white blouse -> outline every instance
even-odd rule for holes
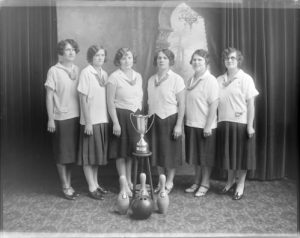
[[[101,74],[99,75],[96,69],[92,65],[88,65],[87,67],[82,70],[80,76],[79,80],[78,91],[84,95],[86,95],[89,101],[90,105],[90,115],[92,124],[107,123],[108,121],[108,116],[106,100],[106,87],[99,81],[102,80],[106,82],[108,77],[106,72],[103,70],[101,70]],[[81,107],[80,120],[80,124],[84,125],[86,124],[82,108]]]
[[[247,100],[248,100],[258,95],[259,93],[255,87],[254,82],[251,76],[247,74],[242,70],[239,70],[234,77],[232,82],[226,86],[226,82],[228,81],[227,73],[222,75],[217,78],[220,90],[220,97],[218,109],[218,122],[225,121],[236,122],[238,123],[247,124]]]
[[[54,120],[64,120],[79,117],[79,99],[77,90],[78,80],[78,73],[79,71],[77,66],[73,65],[72,66],[71,70],[65,67],[60,63],[53,66],[48,70],[46,82],[45,82],[44,86],[54,91],[54,109],[53,113],[54,117]]]
[[[175,73],[170,69],[167,74],[167,79],[163,81],[158,87],[155,82],[157,81],[157,74],[151,76],[148,82],[148,97],[149,113],[150,115],[155,114],[162,119],[164,119],[171,115],[172,115],[178,112],[178,102],[175,95],[185,89],[184,79],[179,75]]]

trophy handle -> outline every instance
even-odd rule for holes
[[[132,120],[132,115],[134,115],[134,113],[130,113],[130,120],[132,125],[138,134],[138,131],[134,124]]]
[[[149,131],[152,126],[154,122],[155,113],[154,115],[153,113],[153,117],[152,121],[145,134]],[[149,115],[149,117],[150,117],[150,116]]]

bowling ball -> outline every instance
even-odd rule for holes
[[[132,214],[132,218],[137,219],[147,219],[152,214],[153,208],[153,203],[152,199],[148,196],[146,196],[142,195],[134,199],[131,206]]]

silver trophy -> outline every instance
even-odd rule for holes
[[[130,120],[132,125],[137,132],[138,133],[140,134],[140,139],[137,143],[135,152],[141,154],[146,154],[150,152],[148,143],[144,140],[144,136],[149,130],[153,124],[154,120],[154,115],[151,123],[148,129],[148,119],[151,117],[148,115],[144,115],[131,113],[130,116]],[[136,121],[136,127],[132,120],[132,117],[134,117]]]

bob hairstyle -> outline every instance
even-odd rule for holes
[[[192,55],[191,57],[190,64],[192,64],[193,59],[195,55],[197,55],[204,58],[205,60],[206,65],[210,64],[209,63],[209,54],[206,50],[202,49],[197,49]]]
[[[64,39],[66,40],[62,40],[58,42],[57,47],[57,54],[62,56],[64,54],[64,50],[67,44],[70,44],[75,50],[76,54],[80,51],[78,43],[74,40],[72,39]]]
[[[236,52],[238,64],[238,68],[239,67],[242,65],[244,58],[240,50],[236,50],[238,49],[231,47],[229,47],[225,49],[224,50],[222,54],[222,58],[223,62],[227,59],[230,54]]]
[[[133,56],[133,63],[136,63],[136,56],[133,51],[129,48],[125,47],[118,49],[115,55],[114,60],[114,65],[118,67],[121,65],[120,62],[121,59],[129,52],[131,52]]]
[[[87,51],[87,60],[91,65],[93,61],[93,58],[97,53],[99,50],[103,50],[105,54],[105,57],[104,62],[108,61],[107,60],[107,51],[103,46],[93,45],[89,47]]]
[[[175,56],[173,52],[171,50],[167,49],[160,49],[162,50],[158,50],[155,54],[153,62],[154,67],[155,66],[157,66],[157,61],[159,53],[161,52],[166,55],[169,60],[169,66],[173,66],[175,63]]]

